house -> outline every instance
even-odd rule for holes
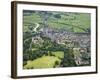
[[[44,34],[42,35],[51,39],[51,41],[55,41],[59,44],[65,44],[66,40],[67,41],[71,43],[69,44],[78,43],[73,45],[75,46],[82,47],[89,47],[90,45],[90,41],[91,43],[90,38],[90,34],[88,33],[77,33],[66,31],[58,31],[54,29],[46,27],[44,29],[43,27],[43,32],[42,33]]]
[[[39,36],[34,36],[36,37],[32,37],[32,42],[36,44],[41,43],[43,42],[42,38]]]

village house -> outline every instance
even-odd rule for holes
[[[75,33],[66,31],[60,32],[57,31],[53,29],[46,27],[47,28],[43,28],[43,34],[44,36],[49,38],[53,41],[55,41],[59,44],[67,44],[64,42],[69,42],[69,44],[73,44],[74,42],[78,44],[77,45],[77,46],[82,47],[89,47],[90,45],[90,34],[88,33]],[[72,45],[75,46],[76,44]]]
[[[32,37],[32,42],[36,44],[41,43],[43,42],[42,38],[39,36],[34,36],[36,37]]]

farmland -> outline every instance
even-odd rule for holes
[[[50,14],[50,18],[49,16],[47,21],[48,27],[50,27],[58,29],[63,29],[68,30],[66,29],[72,30],[72,28],[74,32],[85,32],[86,30],[86,29],[90,28],[91,24],[90,26],[91,23],[90,22],[91,17],[90,19],[90,14],[88,13],[67,13],[63,12],[65,13],[57,12],[59,13],[55,12],[52,12],[52,17]],[[41,24],[40,27],[43,27],[42,22],[43,24],[43,21],[39,14],[40,13],[34,13],[28,16],[24,16],[24,20],[23,18],[24,22],[24,25],[33,25],[33,27],[35,27],[34,23],[38,23]],[[61,16],[56,16],[59,15]],[[24,27],[25,28],[28,26]]]

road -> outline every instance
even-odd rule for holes
[[[37,28],[40,26],[39,23],[35,23],[36,25],[37,26],[33,29],[36,33],[37,32]]]
[[[36,25],[36,27],[32,30],[36,32],[39,31],[36,29],[40,26],[39,23],[35,23]],[[30,39],[31,39],[31,37],[25,40],[24,39],[24,43]]]

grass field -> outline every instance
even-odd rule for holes
[[[73,31],[76,32],[83,32],[88,28],[90,28],[91,24],[90,26],[91,22],[90,24],[90,14],[86,13],[76,13],[78,14],[74,13],[64,13],[66,12],[62,13],[60,12],[56,13],[58,12],[50,12],[53,13],[52,16],[48,17],[47,25],[48,23],[49,27],[52,27],[58,29],[66,29],[64,30],[68,29],[72,29],[73,27]],[[24,25],[24,30],[28,29],[26,27],[31,24],[31,26],[35,27],[33,26],[35,26],[34,23],[42,23],[43,21],[41,17],[40,18],[39,14],[35,13],[32,13],[32,15],[26,16],[23,17],[24,23],[23,21]],[[61,18],[59,18],[59,19],[54,17],[54,14],[58,14],[58,13],[60,14]],[[42,26],[41,24],[40,27]]]
[[[52,56],[42,56],[42,57],[32,61],[27,61],[27,65],[24,66],[24,69],[31,69],[36,68],[34,69],[39,68],[39,69],[42,68],[53,68],[55,64],[55,63],[57,60],[60,64],[61,60],[56,57]]]
[[[55,51],[57,52],[52,52],[52,54],[59,58],[64,58],[64,52],[60,51]]]
[[[32,48],[32,51],[39,50],[36,48]]]

